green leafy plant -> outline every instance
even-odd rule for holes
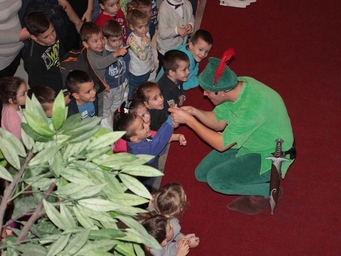
[[[137,206],[148,202],[151,197],[150,192],[134,177],[139,176],[151,177],[163,175],[160,171],[145,165],[152,157],[147,155],[133,155],[126,153],[112,154],[111,145],[122,136],[123,132],[112,132],[99,126],[100,118],[90,118],[80,121],[80,114],[74,115],[66,119],[67,112],[61,92],[54,101],[52,123],[48,124],[47,118],[41,106],[35,97],[31,99],[27,98],[22,125],[22,142],[9,132],[0,129],[0,177],[8,182],[2,197],[0,208],[0,227],[7,228],[14,220],[20,226],[12,230],[14,235],[7,236],[1,244],[2,255],[38,255],[144,255],[142,244],[155,248],[160,248],[156,240],[149,235],[135,217],[140,213],[147,212]],[[12,219],[4,223],[5,211],[9,202],[14,202],[14,209]]]

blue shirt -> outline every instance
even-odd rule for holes
[[[78,103],[77,105],[79,112],[83,114],[82,115],[81,120],[82,120],[89,117],[94,117],[95,115],[95,107],[93,102],[88,102],[88,103],[80,105]]]

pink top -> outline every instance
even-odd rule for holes
[[[10,132],[16,136],[20,141],[21,139],[21,122],[23,117],[23,113],[21,109],[21,107],[19,111],[12,110],[7,104],[3,104],[2,114],[1,123],[1,128]]]
[[[120,153],[125,152],[126,154],[127,150],[127,141],[123,140],[125,139],[120,138],[119,140],[114,143],[113,152],[116,153]],[[151,131],[151,135],[153,138],[156,134],[156,131]]]

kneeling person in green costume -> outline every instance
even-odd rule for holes
[[[250,77],[237,77],[235,73],[226,66],[216,83],[214,83],[215,74],[220,60],[216,58],[210,58],[205,70],[199,75],[199,84],[204,90],[204,96],[208,97],[215,106],[214,111],[205,111],[189,106],[184,106],[180,108],[170,108],[171,115],[174,122],[186,124],[196,132],[198,136],[214,148],[200,163],[195,170],[195,176],[198,181],[205,182],[215,191],[220,193],[241,196],[228,205],[229,209],[252,215],[260,212],[269,207],[269,186],[271,166],[271,161],[264,159],[273,154],[276,144],[276,139],[281,138],[285,141],[282,146],[283,151],[291,150],[294,140],[290,120],[284,102],[278,93],[264,84]],[[284,177],[293,160],[282,163],[282,177]],[[283,193],[281,189],[279,196]]]

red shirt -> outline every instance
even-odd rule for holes
[[[95,21],[95,25],[96,24],[102,28],[103,28],[104,23],[109,20],[113,20],[118,22],[121,25],[122,29],[122,39],[123,43],[126,43],[127,37],[127,23],[123,12],[120,8],[115,16],[113,16],[107,15],[102,12],[100,13]]]

